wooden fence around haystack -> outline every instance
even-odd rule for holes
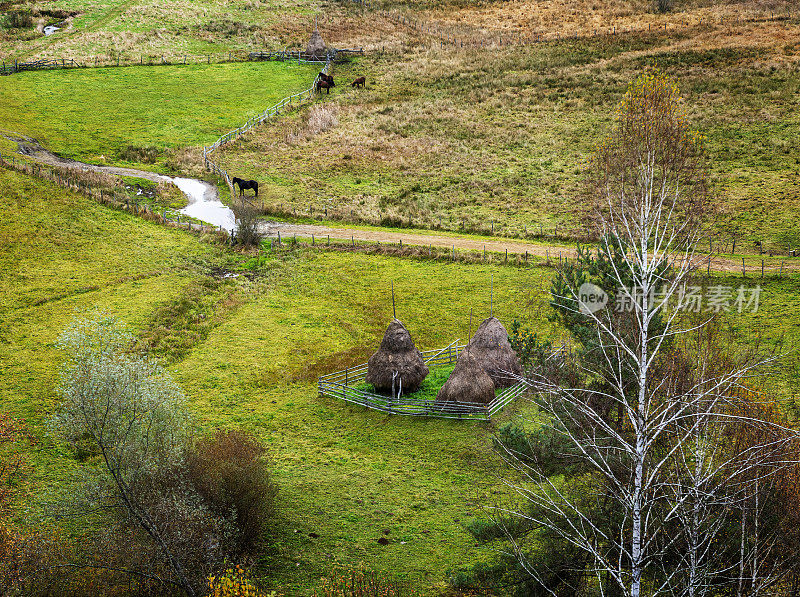
[[[432,400],[414,398],[413,394],[396,397],[378,394],[361,387],[366,384],[367,362],[346,369],[318,377],[318,390],[320,395],[335,398],[389,414],[433,417],[455,419],[489,420],[511,402],[527,391],[527,386],[521,382],[504,390],[491,402],[485,405],[463,402],[447,402],[443,403]],[[435,367],[455,364],[458,356],[466,347],[457,340],[446,347],[422,352],[423,359],[429,367]]]

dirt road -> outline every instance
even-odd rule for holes
[[[333,227],[322,225],[298,224],[278,222],[267,222],[263,229],[268,237],[275,238],[280,234],[281,238],[288,238],[294,236],[309,238],[313,236],[317,239],[353,240],[357,242],[403,243],[409,245],[454,248],[458,250],[483,251],[498,253],[521,254],[558,260],[560,258],[573,258],[577,255],[576,246],[559,243],[531,243],[520,240],[500,239],[480,239],[465,237],[406,232],[384,229],[357,229]],[[764,273],[770,273],[800,271],[800,260],[775,257],[765,257]],[[733,273],[742,273],[741,259],[737,260],[716,255],[711,257],[711,270]],[[761,275],[761,263],[755,264],[750,257],[746,266],[747,276]],[[695,260],[697,268],[701,270],[707,268],[709,256],[700,254]]]
[[[93,171],[118,176],[124,176],[142,178],[156,183],[164,181],[171,180],[171,178],[157,173],[135,169],[110,166],[94,165],[60,157],[42,147],[35,139],[16,133],[1,134],[0,136],[17,143],[19,152],[39,162],[49,165],[85,171]]]

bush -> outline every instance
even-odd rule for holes
[[[232,516],[235,520],[237,536],[235,540],[238,555],[250,552],[270,520],[274,518],[277,487],[271,480],[267,461],[265,457],[266,450],[255,437],[241,430],[231,431],[218,431],[211,436],[198,440],[188,454],[188,468],[189,478],[212,512],[221,516]]]
[[[228,569],[223,574],[216,576],[210,576],[208,579],[208,591],[209,597],[277,597],[276,592],[265,593],[258,588],[247,576],[240,566],[237,565],[235,569]]]
[[[248,206],[242,206],[235,209],[237,221],[237,228],[235,234],[235,239],[237,243],[246,247],[259,246],[262,236],[258,228],[258,213],[256,209]]]
[[[322,579],[322,586],[314,592],[313,597],[401,597],[405,595],[410,597],[417,594],[407,590],[403,584],[393,579],[383,577],[380,573],[368,571],[360,567],[356,569],[337,569],[330,572],[328,576]]]
[[[29,9],[10,11],[0,16],[0,29],[20,29],[33,27],[35,23],[32,14]]]

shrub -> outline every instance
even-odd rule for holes
[[[277,597],[276,592],[265,593],[254,584],[247,576],[240,566],[237,565],[235,569],[228,569],[224,573],[217,576],[210,576],[208,579],[208,591],[209,597]]]
[[[258,228],[258,214],[257,210],[251,207],[245,205],[236,208],[237,226],[235,237],[236,241],[241,245],[248,247],[259,246],[262,236]]]
[[[277,488],[271,479],[264,448],[255,437],[241,430],[225,431],[220,430],[208,437],[199,439],[188,454],[188,466],[189,478],[212,512],[224,516],[233,515],[237,529],[236,546],[239,555],[250,551],[270,520],[274,517]]]
[[[659,12],[664,13],[671,11],[673,7],[673,0],[657,0],[657,8]]]
[[[362,566],[356,569],[336,569],[330,572],[328,576],[322,579],[322,586],[313,593],[314,597],[400,597],[406,595],[410,597],[416,593],[407,590],[403,584],[393,579],[383,577],[380,573],[365,570]]]

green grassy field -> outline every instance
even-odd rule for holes
[[[0,37],[4,42],[0,52],[0,58],[7,61],[17,58],[40,57],[74,58],[92,56],[110,57],[122,54],[130,57],[144,55],[174,57],[185,54],[203,54],[267,46],[277,49],[298,40],[300,27],[307,28],[317,10],[317,4],[303,0],[291,4],[270,0],[253,0],[235,5],[227,5],[208,0],[170,0],[166,2],[151,0],[103,0],[96,2],[81,0],[55,0],[43,6],[24,0],[8,2],[9,13],[31,14],[32,7],[38,9],[29,23],[16,29],[5,19],[0,19]],[[60,23],[61,30],[47,38],[34,30],[40,20],[45,24]]]
[[[169,369],[186,393],[199,432],[240,426],[257,434],[268,448],[278,485],[280,515],[253,572],[282,595],[308,595],[331,568],[364,566],[408,582],[424,595],[441,595],[451,569],[495,557],[490,549],[476,545],[464,526],[506,494],[492,474],[500,464],[491,449],[492,434],[522,403],[488,424],[384,415],[317,395],[316,377],[368,359],[392,317],[391,286],[396,292],[397,312],[421,350],[440,347],[467,336],[489,312],[490,280],[494,278],[494,313],[508,325],[515,319],[557,344],[564,332],[549,320],[548,292],[553,269],[418,260],[298,247],[247,254],[104,207],[54,186],[0,169],[0,401],[4,410],[26,422],[38,442],[27,455],[29,470],[13,516],[22,526],[35,524],[50,491],[81,466],[70,452],[50,441],[43,427],[57,400],[58,336],[74,317],[103,308],[131,326],[141,343]],[[758,345],[779,355],[774,368],[752,385],[778,398],[796,421],[800,378],[800,274],[756,280],[756,240],[778,255],[800,245],[797,138],[800,133],[798,21],[699,33],[605,38],[483,52],[423,47],[413,33],[370,16],[354,4],[252,0],[234,5],[210,2],[102,0],[98,2],[55,0],[51,8],[76,11],[71,27],[51,37],[32,39],[0,28],[0,57],[169,55],[280,47],[305,43],[314,15],[327,42],[341,46],[367,45],[374,53],[336,71],[337,88],[315,105],[273,121],[219,154],[221,166],[257,181],[266,204],[302,214],[339,210],[373,222],[400,222],[459,231],[486,231],[494,221],[498,234],[575,229],[585,208],[581,182],[592,148],[610,128],[614,108],[629,82],[648,64],[658,64],[679,82],[690,119],[707,137],[719,208],[711,227],[723,246],[735,236],[737,259],[746,252],[750,285],[762,284],[759,312],[726,315],[723,327],[741,348]],[[50,71],[0,78],[0,127],[30,135],[55,153],[87,161],[200,174],[197,152],[184,150],[210,142],[283,97],[308,86],[317,69],[290,64],[234,63]],[[535,4],[439,0],[391,5],[442,18],[458,10],[525,11]],[[649,7],[600,2],[621,18],[641,18]],[[739,276],[714,274],[710,283],[738,287]],[[366,74],[367,89],[350,89],[349,79]],[[14,144],[0,137],[0,152],[14,151]],[[319,128],[320,114],[336,124]],[[497,31],[511,22],[497,18]]]
[[[142,161],[162,163],[179,149],[211,143],[219,137],[287,96],[309,87],[317,71],[315,67],[290,63],[248,62],[227,64],[110,68],[25,72],[0,79],[0,119],[3,128],[35,137],[47,148],[60,155],[93,163],[138,164]]]
[[[33,469],[17,517],[23,522],[39,511],[49,488],[61,483],[69,471],[78,466],[73,457],[47,440],[43,425],[54,405],[59,356],[53,342],[73,317],[98,307],[113,312],[139,332],[145,343],[159,337],[158,350],[186,391],[201,428],[244,426],[257,432],[269,446],[281,491],[282,519],[275,533],[276,549],[266,554],[258,570],[275,586],[285,587],[286,594],[304,594],[336,563],[387,570],[425,590],[445,579],[449,568],[490,555],[474,548],[462,524],[480,512],[475,489],[484,498],[496,491],[485,480],[491,468],[490,429],[478,424],[390,417],[317,396],[314,384],[317,374],[363,358],[378,344],[391,309],[387,290],[394,279],[399,312],[423,349],[466,336],[470,309],[487,311],[489,275],[495,274],[495,312],[507,319],[518,310],[519,294],[538,293],[536,280],[543,281],[547,271],[524,275],[511,268],[449,267],[388,258],[329,253],[270,257],[254,279],[232,278],[226,307],[205,300],[220,294],[212,268],[242,260],[186,235],[104,208],[45,184],[2,172],[4,210],[28,213],[3,229],[2,262],[8,274],[2,315],[0,353],[4,377],[2,401],[12,415],[23,419],[42,442],[29,457]],[[184,332],[187,340],[176,349],[167,342]],[[215,320],[203,333],[192,333],[204,320]],[[375,541],[389,529],[390,545],[382,546]],[[365,283],[354,288],[348,283],[357,276]]]
[[[66,471],[75,466],[75,461],[46,440],[43,423],[51,412],[56,395],[57,369],[61,356],[55,347],[56,338],[72,319],[95,309],[108,310],[137,328],[147,324],[157,304],[177,297],[204,263],[218,261],[220,253],[216,248],[183,233],[155,226],[125,213],[114,211],[45,183],[0,170],[0,209],[14,217],[4,217],[0,226],[2,292],[0,296],[0,369],[4,379],[0,392],[0,401],[5,411],[27,422],[35,437],[45,442],[35,447],[30,456],[32,475],[21,499],[20,516],[24,518],[36,507],[49,487],[63,483]]]
[[[130,325],[168,366],[185,391],[200,429],[243,427],[257,433],[269,448],[280,492],[281,519],[272,531],[274,548],[264,553],[255,570],[270,585],[292,595],[306,595],[334,565],[365,566],[408,581],[425,594],[435,594],[453,568],[492,557],[492,552],[474,545],[464,527],[504,493],[491,474],[499,462],[490,449],[492,432],[510,413],[488,424],[384,415],[316,394],[316,376],[364,361],[379,343],[392,312],[390,288],[394,282],[398,314],[421,349],[437,348],[468,334],[470,308],[476,321],[488,315],[490,278],[494,275],[494,312],[507,325],[515,318],[558,343],[562,332],[548,321],[547,293],[552,269],[416,261],[377,255],[297,249],[266,253],[250,275],[223,279],[223,273],[237,270],[252,258],[226,252],[212,244],[100,206],[51,186],[0,171],[2,210],[20,215],[3,223],[0,248],[5,290],[0,318],[0,360],[4,381],[0,398],[10,413],[25,420],[42,443],[29,455],[32,471],[16,516],[23,522],[38,511],[49,488],[61,483],[69,471],[79,466],[72,456],[46,438],[43,423],[53,408],[60,356],[53,342],[73,317],[96,308],[108,310]],[[792,315],[800,309],[800,279],[765,281],[761,312],[729,319],[729,328],[744,342],[761,335],[767,345],[788,347],[800,340],[800,325]],[[792,353],[760,387],[777,392],[789,404],[800,379],[800,360]],[[731,276],[718,281],[734,286],[739,282]],[[377,544],[379,537],[388,537],[389,545]]]

